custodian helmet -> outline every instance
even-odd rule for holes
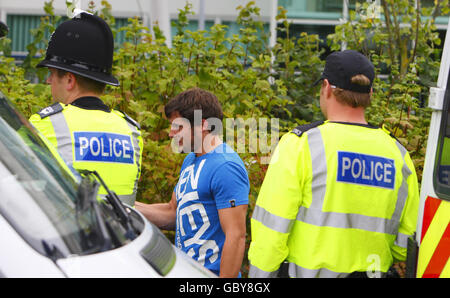
[[[37,67],[50,67],[71,72],[90,79],[111,85],[118,86],[119,82],[111,73],[113,58],[114,41],[111,30],[106,22],[99,17],[84,12],[71,19],[64,22],[57,27],[50,39],[47,50],[45,59],[38,64]]]

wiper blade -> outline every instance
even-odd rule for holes
[[[80,213],[87,211],[92,208],[91,212],[93,212],[96,219],[97,224],[97,228],[102,238],[102,244],[99,251],[106,251],[112,249],[112,242],[109,233],[108,233],[104,219],[100,211],[97,199],[97,195],[100,184],[95,180],[91,179],[89,175],[83,177],[78,189],[76,207],[78,217]]]
[[[64,256],[60,249],[56,246],[52,244],[51,244],[45,240],[42,240],[41,242],[45,252],[48,257],[54,262],[61,258],[64,258]]]
[[[94,175],[106,191],[107,193],[106,198],[113,208],[119,220],[125,228],[126,232],[125,236],[131,240],[135,239],[137,236],[133,227],[131,218],[127,211],[115,192],[110,190],[105,183],[98,173],[95,171],[81,170],[80,173],[87,175]]]

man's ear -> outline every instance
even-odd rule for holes
[[[67,91],[71,91],[76,87],[77,83],[77,81],[75,75],[69,72],[68,71],[65,75],[66,89]]]
[[[332,90],[331,85],[327,79],[324,79],[323,82],[323,86],[322,86],[325,92],[325,94],[327,98],[331,96],[332,92]]]
[[[223,132],[223,124],[221,119],[215,117],[211,117],[207,119],[202,119],[202,131],[205,132],[211,133],[215,135],[221,135]]]
[[[204,119],[202,119],[202,131],[208,131],[209,133],[210,129],[209,125],[208,120]]]

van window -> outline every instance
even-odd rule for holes
[[[434,186],[437,196],[442,199],[450,200],[450,75],[447,85],[444,101],[444,105],[442,113],[442,117],[439,136],[435,167],[434,172]]]
[[[125,229],[117,218],[114,210],[105,202],[100,203],[100,217],[96,214],[93,208],[79,208],[80,196],[78,192],[79,184],[55,158],[47,146],[27,120],[13,106],[0,92],[0,216],[4,217],[23,239],[38,252],[56,259],[73,255],[85,255],[94,253],[104,250],[104,239],[98,227],[100,220],[104,221],[111,239],[111,249],[119,247],[129,242]]]

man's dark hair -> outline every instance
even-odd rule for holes
[[[221,106],[216,96],[209,92],[200,88],[192,88],[180,93],[171,99],[165,106],[165,114],[168,119],[172,113],[177,112],[184,118],[188,119],[192,127],[194,124],[194,110],[202,110],[202,119],[217,118],[223,121],[223,114]]]

